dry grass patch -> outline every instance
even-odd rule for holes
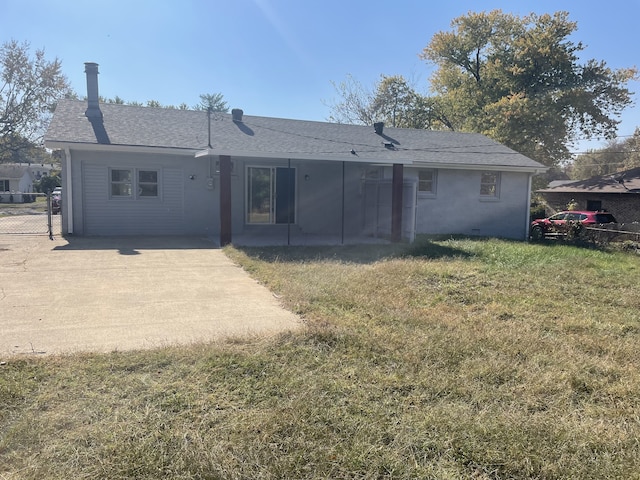
[[[634,287],[640,280],[638,257],[563,246],[531,245],[501,241],[445,240],[408,246],[226,250],[228,254],[281,297],[287,306],[304,317],[307,329],[270,340],[150,351],[17,360],[12,358],[0,371],[0,478],[461,478],[579,478],[583,479],[636,478],[640,446],[639,296]]]

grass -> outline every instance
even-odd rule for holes
[[[640,260],[636,255],[549,244],[536,245],[496,240],[424,239],[414,245],[307,248],[226,249],[227,254],[278,295],[288,308],[302,315],[306,328],[274,338],[134,352],[37,358],[12,358],[0,367],[0,479],[79,478],[265,479],[288,478],[579,479],[637,479],[640,451]]]
[[[34,202],[22,203],[10,203],[7,193],[0,193],[1,200],[0,203],[0,217],[11,215],[19,214],[23,211],[34,212],[40,212],[45,213],[47,210],[47,197],[41,194],[34,194],[36,197]]]

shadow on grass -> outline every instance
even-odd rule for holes
[[[246,247],[236,246],[235,248],[250,257],[258,258],[263,261],[272,262],[334,261],[344,263],[353,263],[366,264],[396,258],[419,257],[429,259],[456,258],[465,258],[470,256],[469,252],[439,243],[436,243],[436,239],[420,238],[411,244],[363,245],[329,246],[297,246],[275,247]]]

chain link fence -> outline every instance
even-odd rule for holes
[[[18,193],[0,192],[0,234],[29,235],[47,235],[51,238],[61,233],[61,203],[59,199],[47,194],[35,193]]]

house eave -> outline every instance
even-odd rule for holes
[[[230,151],[220,150],[213,148],[200,150],[195,153],[196,158],[211,156],[227,155],[236,158],[249,158],[288,159],[318,161],[345,162],[387,165],[397,164],[410,165],[414,163],[412,159],[400,158],[396,159],[386,158],[383,159],[352,155],[346,156],[330,156],[319,154],[304,154],[293,152],[272,152]]]
[[[198,158],[224,155],[228,155],[234,158],[255,158],[278,159],[288,158],[299,160],[345,162],[387,165],[397,164],[410,165],[413,161],[405,158],[393,159],[379,159],[351,155],[342,157],[310,154],[301,154],[293,152],[271,152],[231,151],[213,148],[209,149],[184,148],[151,146],[101,144],[47,140],[45,144],[46,148],[54,150],[67,149],[78,151],[130,153],[158,153],[189,156]]]
[[[186,148],[155,146],[126,145],[102,144],[48,140],[44,142],[47,148],[55,150],[64,149],[79,151],[130,153],[159,153],[200,158],[226,155],[236,158],[293,159],[298,160],[360,163],[384,166],[399,164],[414,167],[461,170],[472,170],[514,172],[537,174],[546,172],[549,168],[542,166],[532,166],[476,164],[467,163],[427,162],[399,157],[375,158],[371,156],[347,154],[343,156],[289,152],[276,152],[232,151],[215,148]]]
[[[424,168],[442,169],[461,170],[474,170],[489,171],[512,172],[535,174],[540,174],[545,173],[548,169],[548,167],[501,165],[477,164],[459,163],[418,162],[413,162],[413,167]]]
[[[54,150],[62,150],[67,149],[76,151],[113,152],[121,153],[125,152],[132,153],[156,153],[160,152],[178,155],[192,156],[196,151],[196,149],[188,148],[149,146],[127,145],[100,144],[51,140],[45,140],[45,147]]]

